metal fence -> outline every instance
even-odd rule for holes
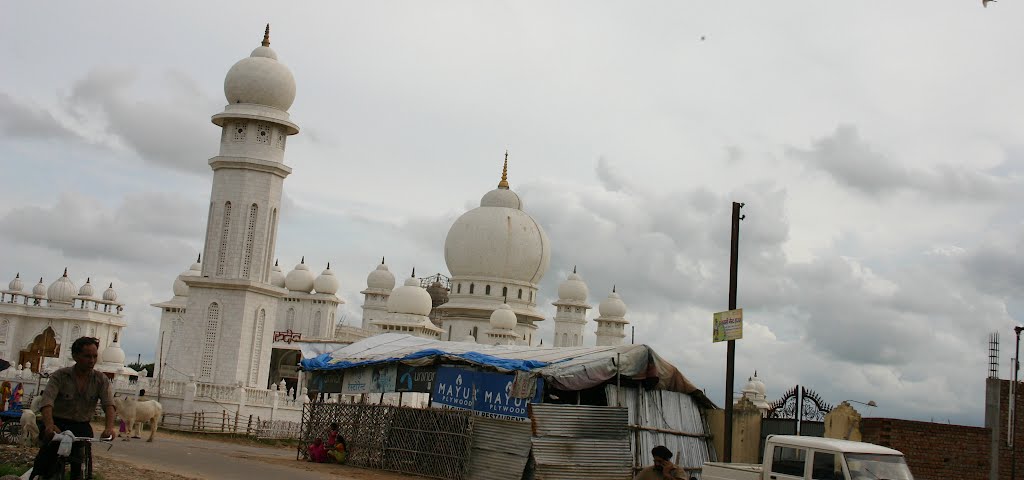
[[[532,454],[536,463],[535,479],[540,480],[567,480],[571,479],[602,480],[628,480],[633,477],[628,424],[628,413],[626,408],[576,405],[531,404],[531,418],[533,422]]]
[[[306,404],[304,409],[297,457],[308,458],[308,447],[316,437],[325,439],[332,423],[338,424],[340,433],[346,441],[348,457],[346,463],[360,467],[380,469],[446,480],[461,480],[465,478],[471,451],[472,437],[472,420],[469,413],[455,410],[425,409],[385,405],[317,403]]]

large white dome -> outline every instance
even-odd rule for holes
[[[421,315],[425,316],[429,315],[432,308],[432,303],[430,295],[425,289],[420,286],[419,280],[414,277],[409,277],[404,283],[404,285],[393,290],[387,302],[387,309],[389,313],[397,313]]]
[[[309,293],[313,290],[315,278],[310,270],[304,263],[304,256],[300,263],[294,269],[288,273],[285,279],[285,286],[290,291]]]
[[[550,245],[546,234],[541,226],[529,215],[522,210],[518,196],[508,188],[504,173],[498,189],[487,193],[481,201],[481,206],[467,212],[458,218],[449,230],[445,243],[445,260],[452,277],[479,277],[499,279],[538,284],[549,266],[550,258]]]
[[[67,276],[67,269],[65,269],[63,276],[59,278],[48,287],[47,292],[47,299],[52,303],[72,303],[74,296],[78,293],[78,289],[74,284]]]
[[[577,302],[586,302],[589,295],[588,288],[580,275],[576,273],[575,270],[568,276],[567,280],[561,283],[558,288],[559,299],[562,300]]]
[[[317,293],[334,295],[340,289],[340,283],[338,279],[330,268],[330,264],[328,263],[327,268],[314,281],[314,288]]]
[[[377,266],[375,270],[370,273],[367,278],[367,289],[393,290],[396,282],[394,275],[388,268],[383,261]]]
[[[509,305],[505,304],[501,304],[498,308],[493,311],[490,317],[490,326],[495,329],[508,330],[514,329],[517,323],[517,317]]]
[[[269,24],[262,46],[256,48],[250,56],[239,61],[230,69],[225,78],[224,89],[227,101],[231,104],[239,103],[264,105],[287,111],[295,99],[296,87],[293,75],[286,66],[278,62],[276,53],[269,47]]]

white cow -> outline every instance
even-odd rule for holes
[[[36,395],[33,399],[28,409],[23,409],[20,421],[22,436],[22,443],[29,446],[36,446],[38,439],[39,431],[37,423],[37,412],[39,412],[42,399],[42,395]]]
[[[137,433],[140,437],[142,428],[141,424],[148,421],[150,424],[150,435],[146,442],[152,442],[156,432],[159,420],[162,415],[162,407],[156,400],[140,401],[136,397],[128,396],[124,396],[120,397],[115,397],[114,401],[118,416],[124,419],[130,430],[129,437]],[[135,431],[137,426],[138,432]]]

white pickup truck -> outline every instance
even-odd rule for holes
[[[782,435],[772,435],[766,439],[763,464],[747,464],[708,462],[704,464],[701,476],[702,480],[914,480],[912,475],[904,460],[903,454],[896,450],[868,443],[817,437]]]

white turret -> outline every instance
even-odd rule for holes
[[[597,322],[597,346],[613,346],[622,344],[623,338],[625,337],[624,326],[629,323],[625,318],[626,311],[626,307],[624,303],[614,287],[612,291],[607,298],[600,303],[598,308],[600,316],[594,320]]]
[[[112,281],[107,288],[103,294],[103,300],[110,302],[116,302],[118,297],[117,292],[112,288]]]
[[[63,276],[59,278],[48,287],[46,295],[50,305],[57,304],[72,304],[74,297],[77,293],[78,289],[71,280],[67,277],[67,269],[65,268]]]
[[[496,309],[492,313],[490,317],[490,328],[487,334],[490,343],[498,345],[512,345],[517,343],[519,336],[514,330],[518,322],[517,317],[509,305],[503,303]]]
[[[765,414],[770,407],[770,406],[766,399],[766,387],[763,381],[757,376],[757,372],[755,371],[753,376],[748,378],[748,382],[741,391],[742,393],[741,398],[747,398]]]
[[[296,292],[309,293],[313,291],[315,278],[310,270],[304,263],[304,256],[300,262],[295,266],[293,270],[288,273],[285,279],[285,286],[289,291]]]
[[[282,269],[279,265],[279,263],[275,260],[270,279],[270,283],[276,287],[285,288],[285,276]]]
[[[340,283],[338,279],[330,268],[330,263],[328,263],[326,268],[314,281],[314,288],[317,294],[335,295],[340,287]]]
[[[438,339],[443,330],[432,323],[428,317],[432,308],[432,302],[429,293],[420,285],[420,281],[415,276],[415,269],[413,269],[412,276],[406,280],[402,286],[393,290],[387,302],[387,316],[371,323],[384,332],[401,332],[420,337]]]
[[[362,324],[362,328],[371,329],[375,321],[384,319],[388,311],[388,300],[395,285],[395,276],[390,272],[382,257],[381,263],[367,276],[367,288],[360,292],[364,297]]]
[[[39,281],[33,288],[32,292],[32,296],[38,298],[46,298],[47,288],[43,283],[43,279],[44,278],[40,277]]]
[[[15,278],[9,283],[8,291],[13,292],[22,292],[23,288],[23,283],[20,277],[20,273],[17,273]]]
[[[78,296],[84,298],[92,298],[95,293],[93,285],[91,283],[91,278],[87,278],[86,283],[79,289]]]
[[[587,286],[574,267],[573,271],[558,288],[559,299],[552,304],[556,307],[556,314],[554,318],[555,330],[554,347],[574,347],[583,345],[583,335],[586,323],[586,315],[591,306],[586,302],[589,292]]]

